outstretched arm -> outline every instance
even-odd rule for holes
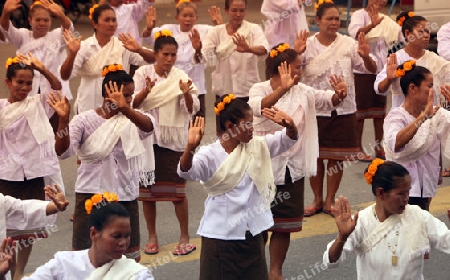
[[[128,50],[135,53],[139,54],[145,61],[151,64],[155,62],[155,55],[153,51],[148,49],[143,48],[131,35],[130,33],[126,34],[125,33],[121,33],[118,35],[118,39],[122,42],[124,47]]]
[[[21,0],[7,0],[4,5],[3,8],[2,15],[0,21],[0,23],[3,29],[4,29],[7,31],[9,30],[10,20],[9,21],[11,13],[21,7]]]
[[[273,108],[266,108],[262,109],[262,115],[276,123],[286,128],[286,135],[290,138],[294,140],[298,140],[298,131],[297,127],[291,117],[286,113],[282,111],[275,107],[271,107]]]
[[[190,125],[188,133],[188,142],[186,147],[180,159],[180,168],[182,172],[188,172],[191,168],[195,150],[199,145],[201,141],[204,134],[204,129],[205,125],[203,117],[196,117],[195,122],[190,121]]]

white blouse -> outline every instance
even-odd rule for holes
[[[411,184],[410,197],[433,197],[436,195],[438,182],[440,173],[440,141],[435,137],[433,147],[423,156],[418,161],[406,163],[401,163],[409,172],[412,180]],[[392,109],[386,117],[383,124],[385,144],[389,147],[390,150],[395,151],[395,144],[398,132],[410,124],[414,122],[416,118],[411,115],[402,106]]]
[[[154,4],[148,0],[139,0],[135,3],[123,4],[118,7],[111,6],[115,12],[117,20],[118,26],[116,30],[115,35],[116,36],[121,33],[130,33],[132,37],[142,44],[142,39],[139,31],[138,22],[142,20],[146,13],[148,7]]]
[[[204,62],[198,63],[194,60],[195,49],[192,47],[192,43],[188,36],[189,36],[190,32],[181,32],[179,24],[165,24],[160,27],[153,29],[151,35],[148,37],[144,37],[144,42],[149,45],[154,45],[154,34],[161,30],[170,30],[177,41],[178,45],[177,56],[175,67],[184,71],[194,83],[199,91],[199,95],[205,94],[207,93],[206,89],[205,70],[205,66]],[[206,35],[213,27],[205,24],[197,24],[193,26],[199,33],[202,40],[204,39]]]
[[[248,92],[252,85],[261,81],[260,80],[258,66],[258,60],[264,60],[267,56],[267,54],[259,56],[251,53],[242,53],[235,51],[227,58],[219,61],[216,57],[216,49],[222,42],[230,37],[226,29],[226,24],[215,26],[208,33],[203,41],[203,47],[202,51],[203,55],[207,61],[209,66],[215,66],[215,70],[211,73],[212,83],[212,93],[216,95],[221,96],[232,93],[237,97],[248,97]],[[251,23],[251,29],[250,38],[248,44],[251,46],[263,46],[269,53],[270,49],[264,33],[259,25]]]
[[[429,243],[429,247],[420,249],[415,252],[407,253],[408,246],[407,241],[405,236],[410,229],[407,224],[401,221],[399,227],[392,229],[388,235],[364,255],[357,255],[356,259],[357,279],[362,280],[370,280],[381,279],[385,280],[404,279],[423,279],[424,255],[428,252],[430,248],[437,249],[446,253],[450,253],[450,233],[445,223],[434,217],[429,212],[422,210],[417,210],[414,212],[421,211],[418,218],[425,226],[425,230],[428,236],[426,243]],[[336,268],[346,260],[354,251],[355,247],[367,238],[380,224],[373,213],[373,206],[370,206],[360,211],[356,227],[345,243],[342,254],[338,261],[334,263],[330,263],[329,258],[329,250],[334,242],[334,240],[329,243],[323,257],[323,263],[329,268]],[[393,266],[391,260],[392,253],[388,246],[394,244],[398,241],[396,253],[398,260],[398,264]],[[410,211],[411,207],[419,207],[415,206],[407,205],[405,212]],[[399,229],[399,236],[395,234],[397,229]]]
[[[269,228],[273,225],[273,220],[270,208],[266,210],[261,197],[256,187],[250,177],[245,173],[243,177],[236,187],[226,193],[212,197],[208,196],[204,204],[205,210],[197,234],[205,237],[226,240],[245,240],[245,233],[248,229],[254,236]],[[179,163],[177,172],[180,177],[193,181],[208,181],[213,175],[222,163],[229,156],[220,143],[220,139],[211,144],[203,147],[194,155],[191,169],[186,172],[181,171]],[[272,135],[265,136],[271,157],[277,156],[290,148],[297,141],[287,137],[285,128],[283,131],[279,131]]]
[[[79,251],[65,251],[57,252],[54,256],[54,258],[38,268],[31,276],[23,278],[23,280],[75,280],[88,279],[91,274],[95,269],[90,260],[88,255],[89,249],[85,250]],[[149,269],[146,269],[143,265],[143,270],[138,273],[134,279],[137,280],[153,280],[154,278]]]
[[[448,22],[440,27],[439,32],[438,30],[437,36],[438,44],[437,51],[439,55],[447,60],[450,60],[450,22]]]
[[[132,201],[138,197],[139,181],[139,176],[138,172],[130,173],[128,162],[123,150],[120,138],[109,156],[100,161],[93,163],[86,163],[82,161],[77,171],[77,179],[75,187],[75,192],[80,193],[103,193],[104,191],[113,192],[117,194],[121,201]],[[107,120],[98,115],[94,110],[90,110],[74,116],[69,125],[70,141],[70,147],[59,157],[63,159],[73,156],[88,137]],[[141,140],[148,137],[154,132],[145,132],[138,129]],[[152,123],[155,123],[154,118],[148,114],[144,114],[151,119]]]

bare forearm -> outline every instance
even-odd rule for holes
[[[404,148],[415,135],[417,132],[420,126],[427,118],[427,116],[423,113],[417,117],[415,121],[411,123],[403,129],[397,133],[395,147],[395,152],[397,152],[401,149]]]
[[[286,128],[286,135],[293,140],[297,140],[298,138],[298,130],[296,126],[294,124],[294,126]]]
[[[10,22],[9,17],[10,19],[10,13],[8,13],[4,11],[3,12],[0,19],[0,23],[3,29],[5,29],[7,31],[9,30],[9,26]]]
[[[58,213],[59,211],[56,205],[52,202],[48,203],[48,204],[46,208],[46,214],[47,216],[50,215]]]
[[[334,263],[338,261],[342,254],[343,250],[343,248],[347,239],[347,237],[344,237],[340,235],[337,236],[339,237],[337,237],[332,245],[329,250],[329,259],[330,263]]]
[[[60,90],[62,89],[62,85],[59,79],[54,75],[47,69],[45,69],[41,71],[38,71],[48,80],[50,84],[52,89],[55,90]]]
[[[358,34],[362,32],[365,34],[369,33],[373,28],[373,27],[372,23],[369,24],[359,29],[358,30],[355,37],[356,39],[358,38]]]
[[[130,107],[125,107],[119,110],[132,122],[141,130],[145,132],[149,132],[153,131],[153,124],[150,118],[147,116],[137,111]]]
[[[64,62],[61,66],[60,73],[62,79],[64,80],[68,80],[70,77],[72,73],[74,62],[75,62],[76,54],[69,52]]]
[[[248,53],[252,53],[259,56],[264,55],[268,54],[267,53],[267,49],[266,51],[265,47],[261,46],[252,46],[254,47],[249,47]]]
[[[0,31],[0,41],[5,41],[6,39],[3,33]]]
[[[143,88],[136,96],[133,101],[133,108],[139,108],[142,104],[145,99],[148,95],[149,92],[148,91],[146,88]]]
[[[193,98],[191,93],[187,92],[188,93],[183,93],[183,96],[185,101],[185,105],[190,115],[191,113],[192,115],[193,109]]]
[[[276,103],[287,91],[282,89],[282,88],[280,85],[275,91],[265,97],[261,100],[261,109],[267,108],[271,108],[272,106],[276,104]]]
[[[186,172],[190,170],[192,166],[192,163],[194,154],[196,147],[190,146],[188,145],[185,149],[180,159],[180,167],[181,171]]]
[[[152,30],[154,28],[151,28],[145,27],[142,34],[143,38],[145,38],[151,36]]]
[[[369,56],[365,57],[363,57],[365,68],[369,71],[375,74],[377,71],[377,66],[375,61]]]
[[[68,29],[70,28],[72,23],[70,19],[63,13],[62,14],[58,16],[59,22],[60,20],[61,25],[63,28],[64,29]]]
[[[69,123],[67,119],[63,118],[59,118],[59,122],[57,132],[55,138],[55,150],[58,156],[62,155],[70,146],[70,138]]]
[[[378,92],[383,93],[384,93],[389,89],[391,85],[394,80],[392,79],[386,78],[380,82],[378,86]]]
[[[155,60],[155,55],[153,51],[152,50],[144,49],[146,48],[141,48],[138,52],[139,55],[147,62],[151,64],[153,64],[154,63],[156,59]]]

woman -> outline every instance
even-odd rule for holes
[[[154,279],[149,269],[123,256],[130,243],[131,228],[130,223],[130,217],[125,207],[116,202],[109,202],[110,194],[106,197],[96,193],[100,198],[97,204],[91,205],[91,212],[89,218],[89,234],[92,244],[89,249],[78,251],[64,251],[56,253],[53,259],[37,269],[31,276],[23,278],[25,280],[52,280],[75,279],[86,279],[90,280],[101,279],[134,279],[132,280]]]
[[[358,279],[368,280],[373,279],[423,279],[424,257],[428,255],[431,249],[436,249],[450,254],[450,231],[444,223],[427,212],[414,205],[408,205],[408,199],[411,186],[411,178],[407,169],[401,165],[393,162],[376,159],[369,166],[364,175],[367,181],[372,187],[372,191],[376,198],[376,202],[363,210],[355,213],[352,218],[350,205],[347,198],[341,197],[336,200],[336,204],[333,208],[335,215],[335,219],[339,232],[337,238],[329,243],[323,257],[324,264],[329,268],[337,267],[344,262],[352,252],[356,252],[356,260]]]
[[[303,53],[304,70],[302,76],[302,82],[311,87],[322,90],[333,89],[327,78],[333,74],[342,75],[348,87],[348,96],[340,107],[333,110],[317,110],[317,117],[319,136],[319,157],[317,161],[317,175],[309,179],[314,195],[314,202],[305,208],[305,217],[311,216],[322,211],[331,215],[331,207],[334,202],[334,197],[339,187],[343,173],[343,160],[355,160],[359,149],[356,132],[357,128],[356,117],[355,88],[352,74],[354,70],[368,71],[375,73],[377,68],[376,62],[369,54],[369,46],[363,35],[359,34],[357,42],[352,38],[338,34],[340,22],[339,11],[336,5],[331,2],[327,2],[318,6],[316,17],[320,31],[306,40],[306,50],[297,50]],[[325,174],[327,178],[327,193],[324,201],[323,186]],[[324,160],[328,160],[327,166],[324,165]]]

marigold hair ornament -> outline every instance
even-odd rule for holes
[[[408,15],[405,15],[399,18],[397,22],[400,26],[403,26],[404,22],[408,19],[414,16],[415,16],[414,12],[411,12],[411,11],[406,14]]]
[[[89,17],[92,21],[93,19],[93,14],[95,10],[96,9],[100,6],[98,4],[94,4],[89,10]]]
[[[86,200],[85,203],[85,209],[88,215],[90,215],[94,206],[98,207],[99,209],[100,205],[98,204],[104,202],[102,201],[109,202],[118,202],[118,198],[117,194],[108,192],[104,192],[103,194],[94,194],[91,198]]]
[[[222,110],[224,110],[227,104],[232,103],[230,102],[236,98],[234,95],[234,94],[229,93],[231,94],[229,94],[222,99],[224,100],[220,102],[214,107],[214,111],[216,115],[219,115]]]
[[[278,54],[282,53],[287,50],[290,49],[290,45],[286,43],[284,43],[272,48],[272,50],[270,52],[270,56],[271,58],[275,58]]]
[[[367,169],[367,172],[364,173],[364,176],[368,184],[371,185],[373,180],[373,175],[374,177],[376,173],[379,165],[384,164],[385,161],[381,159],[377,158],[375,159],[374,159]]]
[[[107,74],[121,70],[123,70],[123,66],[120,64],[113,64],[105,66],[104,65],[102,72],[102,77],[105,77]]]
[[[401,78],[401,77],[405,76],[406,72],[407,72],[413,69],[413,65],[414,66],[416,62],[414,60],[411,60],[404,62],[402,65],[398,66],[396,71],[395,75],[397,78]]]
[[[315,11],[317,11],[321,5],[326,4],[324,3],[329,3],[333,4],[335,3],[331,0],[318,0],[317,4],[315,4]]]
[[[12,65],[13,64],[19,63],[19,61],[17,57],[15,56],[16,57],[11,57],[6,60],[5,68],[8,69],[8,67]]]
[[[164,29],[164,30],[159,31],[155,33],[154,38],[155,42],[156,40],[157,39],[162,36],[163,37],[173,37],[172,32],[169,30]]]
[[[189,0],[178,0],[180,1],[176,4],[176,8],[177,8],[183,3],[187,3],[192,1]]]

